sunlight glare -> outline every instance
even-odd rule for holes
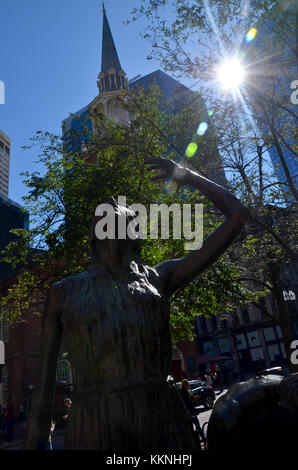
[[[235,89],[240,85],[243,80],[244,76],[244,71],[241,63],[236,57],[231,59],[227,60],[221,64],[218,70],[217,77],[218,81],[220,82],[223,89]]]

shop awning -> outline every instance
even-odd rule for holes
[[[231,359],[231,356],[212,355],[199,355],[197,359],[197,363],[199,364],[208,363],[218,362]]]

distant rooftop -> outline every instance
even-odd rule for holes
[[[0,131],[0,137],[9,144],[11,143],[11,139],[1,130]]]

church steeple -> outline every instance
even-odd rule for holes
[[[101,71],[98,77],[97,84],[100,92],[117,90],[128,89],[128,81],[125,72],[122,70],[117,52],[106,14],[106,11],[103,2],[103,20],[102,43]]]

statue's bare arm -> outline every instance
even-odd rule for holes
[[[56,368],[58,355],[61,343],[62,333],[61,313],[64,291],[60,284],[54,284],[50,289],[47,300],[43,319],[37,375],[31,407],[28,425],[24,441],[24,449],[28,450],[35,449],[45,449],[48,441],[51,423],[53,402],[56,380]]]
[[[224,221],[203,243],[202,248],[192,251],[183,258],[166,261],[157,265],[156,269],[162,280],[166,294],[170,295],[188,283],[209,266],[223,253],[235,238],[245,223],[248,217],[248,211],[236,197],[222,187],[196,173],[177,164],[169,159],[158,157],[147,158],[147,163],[152,163],[150,170],[161,170],[161,174],[152,178],[153,180],[162,179],[170,179],[176,182],[179,186],[188,185],[196,188],[210,200],[226,217]]]

